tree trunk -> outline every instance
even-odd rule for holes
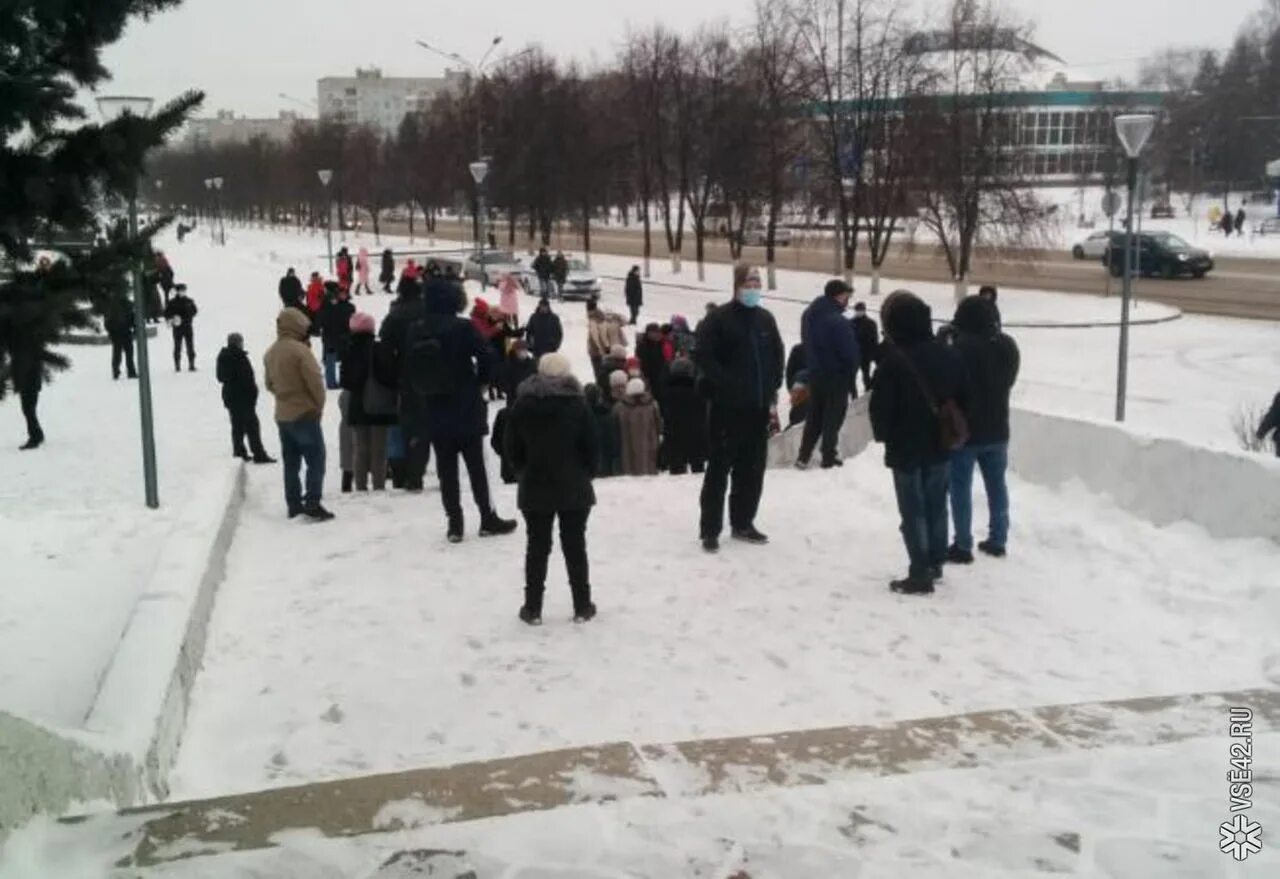
[[[699,282],[705,282],[705,228],[702,221],[695,223],[695,253],[696,257],[698,278]]]
[[[417,208],[414,204],[410,203],[409,210],[409,238],[411,246],[414,242],[414,232],[415,216]]]
[[[647,200],[643,202],[643,214],[642,219],[644,235],[643,258],[644,278],[648,280],[651,276],[652,234],[649,202]]]
[[[881,279],[881,269],[879,264],[873,265],[872,274],[870,295],[873,297],[878,297],[880,293]]]
[[[583,241],[584,257],[589,270],[591,267],[591,209],[589,204],[583,204]]]

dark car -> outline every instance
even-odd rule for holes
[[[1154,204],[1151,210],[1151,219],[1174,219],[1175,213],[1173,208],[1168,202],[1164,202]]]
[[[1143,276],[1158,276],[1169,279],[1184,275],[1201,278],[1214,268],[1214,260],[1209,252],[1192,246],[1176,235],[1165,232],[1145,233],[1135,237],[1135,246],[1138,250],[1137,273]],[[1124,274],[1125,246],[1122,239],[1102,260],[1115,278]]]

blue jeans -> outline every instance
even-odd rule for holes
[[[305,507],[321,503],[326,461],[326,448],[320,422],[316,420],[299,420],[291,422],[279,422],[278,427],[281,443],[286,504],[290,513],[299,512]],[[304,459],[306,463],[306,492],[304,497],[300,474]]]
[[[1006,481],[1008,461],[1008,443],[968,446],[952,453],[950,467],[951,507],[955,533],[955,543],[960,549],[972,552],[974,543],[972,532],[972,484],[975,464],[980,468],[988,500],[989,518],[988,540],[993,545],[1003,548],[1007,542],[1009,526],[1009,499]]]
[[[945,560],[948,542],[947,500],[948,480],[948,466],[946,462],[913,470],[893,470],[894,481],[901,521],[900,529],[910,562],[909,573],[912,577],[928,576],[930,568],[941,566]]]
[[[339,360],[338,352],[326,351],[323,354],[323,362],[326,388],[329,390],[337,390],[339,387],[337,368]]]

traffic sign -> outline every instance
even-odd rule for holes
[[[1102,210],[1105,216],[1109,218],[1113,218],[1120,209],[1122,200],[1118,192],[1108,190],[1104,195],[1102,201]]]

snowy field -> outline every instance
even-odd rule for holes
[[[254,468],[172,786],[178,798],[612,740],[659,741],[1098,699],[1280,683],[1280,601],[1274,587],[1280,547],[1264,541],[1217,541],[1189,524],[1158,528],[1077,487],[1052,490],[1013,479],[1014,550],[1008,561],[953,569],[934,601],[914,602],[890,595],[884,585],[904,567],[889,477],[875,447],[837,474],[770,472],[759,525],[775,538],[768,550],[733,545],[708,558],[696,546],[697,479],[602,480],[589,534],[600,619],[588,627],[571,627],[562,562],[553,556],[544,629],[531,631],[518,624],[523,536],[446,547],[438,492],[339,497],[334,453],[325,490],[338,521],[313,528],[284,520],[278,467]],[[45,390],[41,409],[49,444],[36,453],[17,453],[22,421],[16,403],[0,407],[0,431],[15,440],[1,452],[0,547],[20,588],[0,588],[0,709],[70,728],[80,722],[179,507],[230,460],[229,437],[212,363],[228,332],[242,332],[255,366],[274,337],[277,279],[290,264],[303,276],[323,264],[324,238],[229,227],[226,250],[197,235],[165,249],[202,310],[195,327],[200,373],[174,375],[166,329],[153,349],[163,510],[143,509],[135,386],[109,379],[109,348],[71,349],[76,367]],[[796,823],[813,818],[815,851],[838,846],[836,817],[872,797],[885,804],[916,789],[940,792],[936,814],[888,846],[864,875],[889,875],[915,852],[928,867],[947,841],[980,847],[990,825],[1028,810],[1026,786],[975,771],[677,807],[623,805],[583,817],[613,828],[621,851],[647,843],[679,850],[689,834],[778,832],[797,846]],[[1129,414],[1136,429],[1218,448],[1235,448],[1229,420],[1241,405],[1265,405],[1280,381],[1280,323],[1190,317],[1133,330]],[[1013,329],[1024,355],[1015,404],[1105,420],[1114,406],[1115,329]],[[706,302],[726,299],[730,268],[710,265],[705,284],[656,260],[641,322],[683,314],[695,323]],[[1000,303],[1008,325],[1107,322],[1119,312],[1116,300],[1008,290]],[[800,310],[821,288],[823,277],[783,271],[770,304],[789,345],[797,339]],[[556,863],[573,812],[507,820],[552,834],[545,852],[522,853],[525,863]],[[467,846],[531,845],[524,834],[485,823],[447,831]],[[587,374],[583,308],[565,304],[566,349],[579,375]],[[608,307],[622,312],[623,257],[596,257]],[[1109,875],[1152,875],[1119,840],[1095,863],[1138,865]],[[911,284],[944,316],[951,311],[949,285]],[[266,394],[258,405],[268,450],[278,450]],[[382,318],[392,297],[357,297],[357,307]],[[515,515],[514,489],[498,485],[493,467],[499,512]],[[811,875],[847,875],[836,861],[818,861]],[[967,873],[922,870],[914,875],[998,875],[980,865]],[[602,863],[590,876],[620,875],[624,862]],[[1143,303],[1138,318],[1169,316],[1168,308]],[[336,449],[336,398],[324,426]],[[520,877],[579,875],[549,867]],[[477,519],[463,490],[471,535]]]

